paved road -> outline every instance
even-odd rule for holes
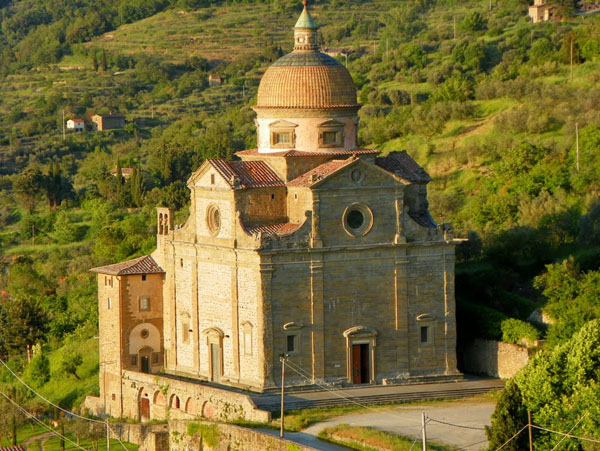
[[[350,448],[338,445],[321,440],[315,435],[304,433],[306,432],[285,432],[285,438],[289,441],[311,447],[316,450],[325,451],[348,451]],[[262,432],[279,437],[279,431],[268,429],[258,429]]]
[[[421,435],[421,416],[424,411],[431,420],[427,423],[426,430],[428,440],[456,446],[468,450],[479,450],[487,448],[487,442],[483,426],[490,424],[490,418],[494,408],[494,403],[485,401],[457,400],[453,401],[418,405],[400,406],[384,409],[373,407],[374,411],[367,413],[350,414],[328,420],[311,426],[303,431],[306,434],[316,435],[325,428],[334,426],[338,424],[348,424],[354,426],[368,426],[419,439]],[[458,427],[438,423],[433,420],[456,424],[464,427]]]

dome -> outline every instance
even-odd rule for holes
[[[345,67],[332,57],[316,51],[295,51],[284,56],[269,67],[263,76],[258,89],[257,102],[256,108],[285,108],[316,109],[340,107],[357,107],[357,96],[353,80]]]
[[[317,28],[307,8],[307,1],[304,0],[304,8],[294,28],[294,51],[282,57],[267,69],[261,80],[258,90],[256,109],[319,109],[342,108],[358,108],[356,91],[353,80],[345,67],[335,59],[318,51]]]

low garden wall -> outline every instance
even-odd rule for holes
[[[488,340],[476,339],[462,348],[462,371],[469,373],[480,374],[507,379],[511,378],[522,368],[528,364],[533,349],[522,346],[501,342]]]

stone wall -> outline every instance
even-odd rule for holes
[[[463,371],[468,373],[483,374],[504,379],[512,378],[519,370],[528,364],[532,349],[513,344],[487,340],[477,339],[462,348]]]
[[[248,395],[234,391],[223,390],[193,381],[125,371],[122,379],[123,401],[123,416],[129,418],[140,419],[140,399],[146,398],[150,408],[150,419],[163,420],[168,418],[179,419],[191,419],[203,416],[207,418],[223,421],[228,421],[241,419],[250,421],[265,422],[270,421],[271,415],[268,411],[259,410]]]
[[[171,420],[169,423],[170,451],[200,449],[208,451],[304,451],[313,450],[313,448],[303,446],[257,430],[245,428],[229,424],[215,423],[204,421]],[[192,437],[188,433],[189,429],[198,431]]]
[[[164,451],[169,450],[169,428],[168,424],[140,424],[118,423],[110,423],[111,437],[116,438],[122,441],[139,445],[141,451]]]

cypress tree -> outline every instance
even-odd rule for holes
[[[116,173],[116,197],[118,202],[120,202],[122,195],[123,180],[122,171],[120,160],[120,159],[117,160]]]
[[[98,72],[99,65],[96,51],[93,51],[92,58],[92,62],[94,71]]]
[[[105,50],[103,50],[101,55],[100,66],[103,72],[107,70],[107,58]]]

